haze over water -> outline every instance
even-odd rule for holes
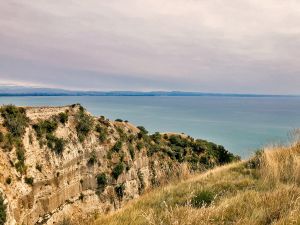
[[[257,149],[269,144],[285,143],[288,139],[288,132],[295,128],[300,128],[300,97],[213,97],[209,96],[185,97],[177,97],[123,96],[67,96],[50,97],[0,97],[0,104],[13,104],[23,106],[55,106],[79,103],[83,105],[88,111],[97,116],[103,115],[111,119],[115,119],[119,118],[127,120],[136,125],[143,125],[151,132],[159,131],[162,132],[183,132],[196,138],[206,139],[225,146],[228,150],[245,158],[249,156]]]

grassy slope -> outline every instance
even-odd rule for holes
[[[214,169],[204,174],[198,175],[191,178],[178,184],[172,184],[166,187],[158,189],[146,194],[138,199],[133,201],[119,211],[111,214],[101,216],[97,219],[95,224],[121,225],[166,224],[181,224],[179,225],[198,224],[254,224],[300,224],[300,145],[295,145],[288,147],[282,147],[267,149],[261,154],[249,161],[232,164]],[[204,207],[196,208],[192,206],[191,200],[197,193],[207,191],[214,194],[214,198],[213,203]]]

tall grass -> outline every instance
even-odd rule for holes
[[[261,157],[261,165],[260,172],[265,182],[269,182],[269,185],[277,185],[281,183],[285,183],[297,185],[300,185],[300,143],[296,143],[288,147],[282,147],[278,146],[265,149]]]

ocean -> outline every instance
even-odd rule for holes
[[[296,128],[300,128],[300,97],[239,97],[217,96],[186,96],[182,97],[178,96],[174,97],[156,96],[53,96],[41,96],[37,97],[0,97],[0,104],[13,104],[21,106],[58,106],[77,103],[82,104],[88,111],[97,116],[102,115],[113,120],[119,118],[127,120],[136,125],[141,125],[151,132],[174,132],[185,133],[194,137],[208,140],[224,146],[230,151],[241,156],[242,158],[246,158],[252,155],[254,151],[268,145],[277,144],[286,144],[289,140],[289,132]]]

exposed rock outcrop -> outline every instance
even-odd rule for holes
[[[219,146],[204,142],[194,147],[192,143],[196,143],[192,138],[178,136],[179,140],[186,140],[179,149],[180,143],[176,145],[170,139],[170,135],[163,135],[149,136],[143,128],[138,128],[127,122],[110,121],[102,117],[91,117],[79,104],[65,107],[31,107],[25,108],[26,115],[28,122],[22,134],[9,136],[10,131],[6,116],[0,117],[1,144],[0,151],[0,188],[6,200],[7,210],[7,224],[59,224],[64,218],[71,219],[74,224],[80,224],[99,213],[103,213],[120,208],[127,201],[137,197],[147,189],[167,182],[171,179],[186,176],[192,171],[204,170],[209,167],[223,163],[219,151],[228,156],[227,162],[236,158]],[[217,146],[215,150],[219,155],[209,153],[211,146]]]

